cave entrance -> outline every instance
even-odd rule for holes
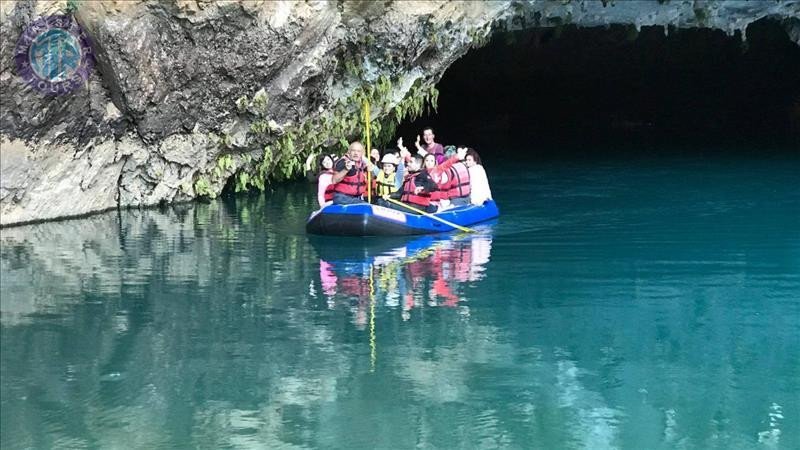
[[[398,126],[398,135],[410,140],[426,125],[434,126],[438,142],[446,144],[467,144],[492,154],[509,152],[540,156],[550,154],[584,154],[588,152],[661,151],[665,148],[701,148],[743,146],[751,148],[784,148],[800,140],[800,47],[791,41],[780,24],[763,19],[748,26],[745,40],[711,29],[666,30],[662,27],[645,27],[638,31],[629,26],[590,28],[567,27],[496,33],[487,46],[470,51],[447,70],[437,87],[440,91],[438,111]]]

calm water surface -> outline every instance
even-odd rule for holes
[[[311,239],[302,228],[315,198],[310,187],[302,184],[276,188],[271,194],[159,210],[114,212],[77,220],[1,230],[1,448],[550,448],[800,448],[800,176],[800,158],[795,157],[727,157],[547,162],[487,169],[503,216],[476,234],[392,239]]]

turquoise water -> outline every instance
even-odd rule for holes
[[[309,185],[278,186],[269,194],[157,210],[112,212],[83,219],[1,230],[1,448],[32,448],[647,448],[800,448],[800,159],[796,157],[732,157],[714,156],[516,163],[502,170],[486,167],[503,216],[474,235],[389,239],[310,239],[302,229],[315,197]]]

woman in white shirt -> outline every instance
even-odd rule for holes
[[[324,155],[320,161],[321,171],[318,178],[318,189],[317,196],[320,209],[332,203],[333,192],[332,188],[333,166],[333,155]]]
[[[468,168],[470,176],[471,191],[470,200],[473,205],[481,205],[487,200],[492,199],[492,196],[486,173],[481,163],[480,155],[472,148],[468,148],[465,158],[465,164]]]

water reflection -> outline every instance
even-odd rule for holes
[[[351,308],[355,325],[363,330],[374,311],[367,311],[377,305],[399,311],[403,320],[410,320],[414,309],[439,307],[460,308],[461,314],[470,314],[463,292],[466,283],[479,281],[484,277],[485,265],[489,262],[492,242],[492,224],[480,226],[475,234],[454,234],[392,239],[379,238],[371,239],[324,238],[311,237],[312,244],[319,256],[319,278],[311,280],[308,293],[314,298],[324,297],[328,308],[332,309],[343,306]]]

